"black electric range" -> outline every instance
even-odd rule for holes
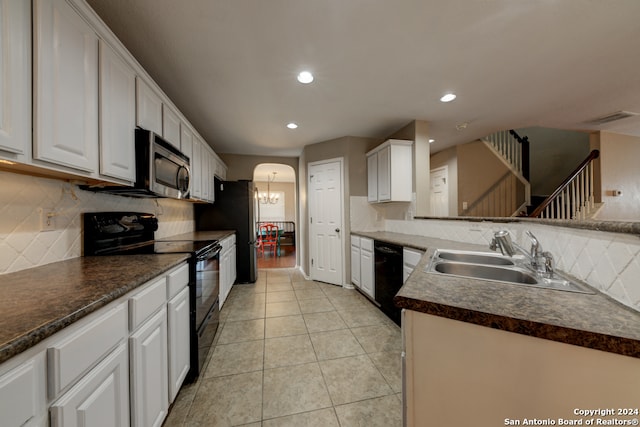
[[[153,214],[133,212],[92,212],[83,214],[84,256],[183,253],[192,254],[189,259],[190,317],[190,345],[191,365],[187,380],[193,380],[199,375],[213,341],[219,322],[219,255],[221,247],[217,240],[176,240],[169,237],[162,239],[155,239],[155,232],[158,228],[158,220]]]

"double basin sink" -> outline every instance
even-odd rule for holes
[[[497,282],[582,293],[594,293],[586,287],[556,273],[550,278],[539,277],[530,269],[526,267],[527,260],[521,256],[510,257],[502,255],[485,252],[461,251],[453,250],[437,249],[434,254],[426,270],[427,272],[453,276],[486,280]]]

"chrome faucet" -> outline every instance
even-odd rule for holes
[[[494,236],[490,244],[490,249],[495,250],[499,249],[503,255],[514,256],[518,250],[528,258],[530,268],[539,276],[546,278],[551,278],[554,272],[553,257],[550,252],[543,251],[541,246],[537,238],[527,229],[526,234],[531,240],[531,247],[529,251],[524,249],[512,241],[509,231],[505,230],[501,230],[494,233]]]

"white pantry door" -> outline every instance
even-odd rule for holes
[[[311,279],[339,285],[343,284],[343,218],[343,208],[342,159],[310,163],[308,171],[309,193],[310,239],[309,243]]]

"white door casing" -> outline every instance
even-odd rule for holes
[[[343,264],[344,235],[343,228],[343,159],[339,158],[309,164],[308,172],[309,192],[309,237],[310,267],[311,279],[339,285],[345,283]]]
[[[449,216],[449,200],[448,177],[448,166],[444,166],[431,170],[430,175],[430,202],[431,216],[444,217]]]

